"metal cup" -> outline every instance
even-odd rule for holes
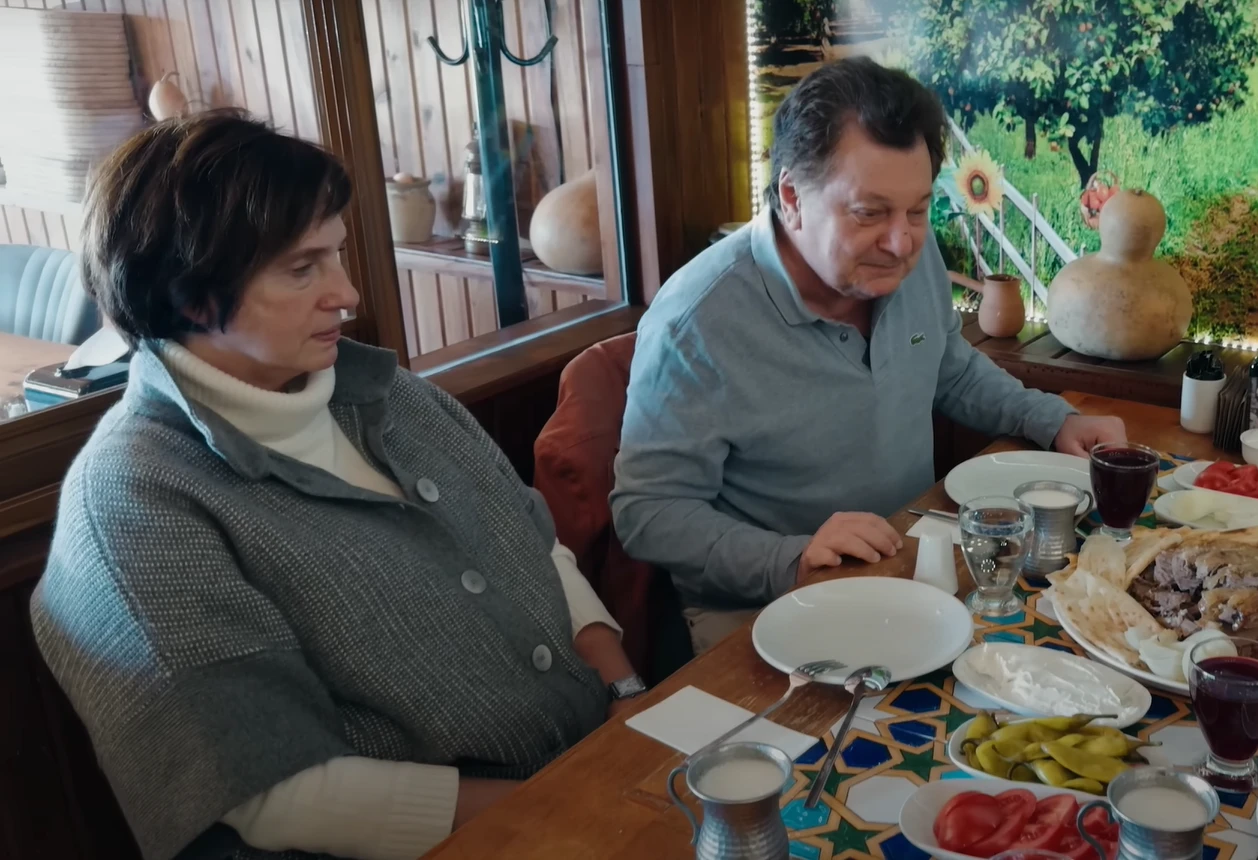
[[[1074,551],[1076,544],[1076,527],[1093,507],[1093,494],[1070,484],[1058,481],[1043,480],[1024,483],[1015,488],[1014,497],[1028,506],[1033,512],[1033,528],[1030,548],[1024,568],[1025,573],[1044,575],[1060,570],[1064,566],[1066,554]],[[1070,501],[1053,504],[1035,503],[1035,491],[1056,491],[1070,496]],[[1080,514],[1078,507],[1086,502]]]
[[[765,743],[735,742],[700,751],[686,760],[668,775],[668,794],[691,823],[696,860],[788,860],[789,840],[779,808],[779,796],[792,771],[791,759],[782,751]],[[700,787],[704,775],[720,764],[741,761],[769,762],[779,770],[781,778],[776,787],[757,796],[739,800],[730,800],[704,793]],[[683,772],[686,776],[686,786],[701,801],[704,811],[702,826],[676,791],[675,778]]]
[[[1083,829],[1084,816],[1093,808],[1104,808],[1111,820],[1120,823],[1118,860],[1195,860],[1203,855],[1205,826],[1219,815],[1220,805],[1219,797],[1213,788],[1201,777],[1167,768],[1139,767],[1126,770],[1108,786],[1106,800],[1093,801],[1081,806],[1075,822],[1083,839],[1097,851],[1099,856],[1105,856],[1102,846]],[[1206,809],[1206,819],[1200,826],[1185,830],[1161,830],[1136,822],[1122,812],[1122,800],[1134,790],[1146,787],[1169,788],[1197,798]]]

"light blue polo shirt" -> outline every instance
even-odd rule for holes
[[[667,281],[640,323],[611,502],[616,530],[629,555],[667,568],[687,605],[720,608],[763,605],[794,585],[797,561],[812,535],[836,511],[864,511],[890,516],[934,483],[932,411],[994,436],[1022,436],[1048,448],[1071,409],[1061,398],[1025,388],[963,339],[944,262],[931,235],[918,264],[894,294],[875,302],[869,342],[852,326],[821,319],[804,305],[778,254],[768,208],[751,223],[698,256]]]

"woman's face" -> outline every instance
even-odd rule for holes
[[[299,376],[330,367],[335,362],[343,312],[353,310],[360,299],[341,265],[340,257],[347,231],[339,215],[311,228],[294,247],[263,269],[247,284],[237,308],[225,331],[212,326],[208,332],[188,336],[185,347],[217,368],[257,387],[279,391]]]

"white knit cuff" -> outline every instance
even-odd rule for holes
[[[459,774],[456,768],[346,756],[334,759],[294,775],[225,815],[222,821],[236,829],[247,845],[272,852],[293,850],[371,860],[413,860],[446,837],[452,829],[459,788]]]
[[[588,581],[579,569],[574,554],[557,540],[552,550],[552,559],[558,572],[571,617],[574,638],[585,627],[594,623],[603,623],[623,637],[623,630],[612,617]]]

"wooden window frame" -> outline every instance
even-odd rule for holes
[[[394,350],[405,365],[407,350],[394,250],[391,238],[361,5],[353,0],[302,0],[323,143],[344,161],[356,191],[345,218],[349,236],[345,258],[347,272],[363,297],[357,316],[345,324],[346,336]],[[629,303],[601,302],[596,309],[577,306],[435,351],[410,362],[412,368],[470,406],[556,370],[581,351],[600,340],[633,330],[641,313],[642,292],[634,277],[633,262],[621,254],[621,264],[608,276]],[[125,394],[120,387],[0,423],[0,540],[50,524],[55,518],[61,482],[68,467],[94,429],[102,414]],[[620,25],[633,22],[623,18],[620,0],[607,0],[602,24],[606,109],[614,112],[625,95],[610,70],[624,67]],[[625,180],[601,196],[600,208],[614,206],[620,243],[637,251],[632,203],[621,190],[632,186]],[[631,168],[627,163],[612,165],[624,177]],[[629,156],[628,138],[622,135],[622,153]],[[614,147],[603,152],[614,161]],[[650,157],[639,150],[633,157]]]

